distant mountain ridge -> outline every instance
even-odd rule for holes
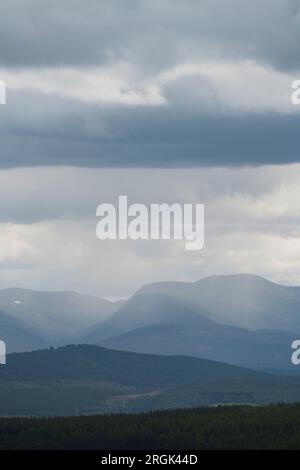
[[[251,330],[268,329],[291,332],[300,332],[300,287],[282,286],[255,275],[249,274],[237,274],[235,275],[217,275],[208,277],[194,283],[172,282],[163,282],[145,285],[137,291],[137,294],[151,293],[171,295],[182,300],[187,300],[196,304],[210,319],[222,324],[237,326]]]
[[[250,331],[243,328],[219,324],[205,317],[197,305],[163,294],[140,294],[134,296],[117,312],[109,319],[98,327],[96,326],[80,339],[80,343],[97,344],[112,349],[141,353],[169,355],[179,354],[229,363],[231,364],[263,370],[288,370],[296,373],[295,367],[291,362],[291,344],[295,337],[294,333],[272,330],[264,330]]]
[[[99,326],[95,325],[82,336],[79,342],[102,345],[108,348],[153,354],[181,354],[209,359],[261,370],[289,371],[297,374],[297,370],[291,362],[291,344],[300,330],[300,288],[281,286],[254,275],[241,274],[228,276],[213,276],[194,283],[166,282],[147,285],[138,290],[117,312]]]
[[[0,336],[7,344],[8,351],[25,351],[69,341],[75,335],[88,326],[98,324],[110,317],[124,302],[113,302],[88,295],[84,295],[69,291],[59,292],[36,291],[18,288],[0,289]]]
[[[256,369],[256,370],[289,372],[297,375],[298,369],[291,363],[291,344],[296,337],[293,333],[264,330],[259,330],[252,332],[240,328],[223,326],[215,324],[208,328],[203,328],[199,325],[159,324],[161,325],[152,325],[135,329],[121,335],[98,342],[103,346],[113,349],[142,353],[168,355],[178,354],[224,362],[229,364]]]
[[[5,341],[6,345],[7,352],[18,352],[44,348],[47,346],[47,342],[41,337],[37,334],[33,332],[27,324],[21,320],[16,320],[9,315],[1,311],[0,312],[0,339]]]
[[[141,294],[137,293],[132,297],[113,315],[99,326],[95,325],[82,336],[82,341],[89,343],[106,339],[128,332],[134,329],[156,324],[181,323],[186,322],[199,324],[201,322],[203,326],[211,325],[212,321],[201,314],[198,307],[191,302],[164,294]]]
[[[100,345],[113,349],[152,354],[193,356],[261,370],[285,371],[294,373],[298,372],[291,362],[291,342],[300,335],[300,288],[279,285],[253,275],[242,274],[225,276],[212,276],[194,283],[164,282],[144,286],[126,302],[111,302],[91,296],[85,296],[71,292],[37,292],[24,289],[0,289],[0,338],[6,340],[8,352],[22,351],[72,343]]]

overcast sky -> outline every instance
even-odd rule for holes
[[[300,238],[299,229],[300,207],[300,159],[299,148],[300,108],[291,103],[291,82],[300,78],[300,1],[296,0],[107,0],[50,0],[4,0],[0,5],[0,79],[6,82],[8,104],[0,106],[0,287],[15,285],[39,289],[71,289],[114,298],[128,296],[143,283],[169,279],[195,280],[209,274],[245,271],[263,275],[278,281],[300,284]],[[198,253],[185,251],[183,242],[100,242],[95,235],[95,209],[102,202],[115,202],[120,194],[127,194],[131,202],[200,202],[206,205],[206,248]]]

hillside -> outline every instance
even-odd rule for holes
[[[138,293],[127,301],[123,307],[110,317],[107,321],[93,327],[80,337],[79,342],[102,345],[108,348],[143,353],[169,355],[184,355],[220,361],[240,366],[263,370],[272,370],[294,372],[298,372],[291,362],[291,344],[295,338],[295,333],[290,333],[283,331],[266,330],[250,331],[244,328],[219,324],[207,317],[210,312],[204,312],[197,304],[165,294]]]
[[[106,321],[97,326],[96,324],[81,336],[81,342],[85,342],[93,344],[97,344],[101,341],[130,331],[134,329],[157,324],[196,324],[205,328],[213,325],[213,322],[200,313],[199,307],[191,302],[164,294],[137,294],[132,297],[114,314]]]
[[[120,385],[153,387],[160,386],[197,383],[203,381],[259,379],[265,375],[254,371],[217,362],[181,356],[165,356],[141,354],[119,351],[115,351],[95,346],[83,345],[76,346],[72,345],[55,349],[48,349],[26,353],[15,353],[8,356],[7,365],[0,368],[0,383],[6,383],[19,380],[30,381],[61,379],[74,380],[98,380],[115,383]]]
[[[18,320],[5,313],[0,310],[0,339],[5,341],[7,348],[7,352],[11,352],[28,351],[43,348],[47,346],[47,341],[36,333],[31,330],[27,323],[21,320]]]
[[[213,360],[264,371],[276,371],[282,373],[287,373],[299,376],[300,372],[291,362],[291,345],[296,336],[291,333],[276,331],[260,330],[253,332],[244,329],[214,324],[203,327],[202,322],[189,324],[188,319],[180,324],[164,324],[152,325],[134,329],[122,335],[99,342],[107,348],[141,353],[167,355],[182,355]]]
[[[158,409],[168,409],[232,403],[244,403],[259,404],[275,402],[294,402],[300,399],[300,380],[290,378],[280,378],[247,369],[207,360],[181,356],[170,356],[148,355],[118,351],[114,351],[94,346],[82,345],[37,351],[29,353],[16,353],[8,356],[6,366],[0,367],[0,415],[5,416],[39,416],[68,415],[146,411]]]

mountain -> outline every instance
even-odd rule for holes
[[[267,330],[276,330],[300,333],[300,287],[283,286],[269,281],[260,277],[248,274],[212,276],[194,283],[174,282],[161,282],[143,286],[137,293],[142,294],[166,294],[184,300],[195,303],[208,318],[222,324],[237,326],[252,330],[262,329]]]
[[[113,302],[70,292],[39,292],[20,289],[5,289],[0,291],[0,308],[7,330],[8,351],[30,350],[46,346],[67,344],[71,342],[101,345],[111,348],[145,353],[180,354],[210,359],[262,370],[283,370],[295,372],[295,368],[291,363],[291,344],[300,332],[300,287],[281,286],[256,276],[243,274],[231,276],[213,276],[194,283],[167,282],[148,285],[143,287],[131,298],[126,302]]]
[[[183,300],[163,294],[144,294],[140,295],[136,294],[131,298],[113,315],[106,321],[99,325],[95,325],[84,333],[81,337],[81,342],[86,342],[92,344],[97,344],[102,340],[110,338],[130,331],[137,328],[157,324],[179,323],[183,324],[187,322],[191,323],[196,322],[197,326],[201,323],[203,327],[212,324],[211,320],[200,314],[198,306],[193,304],[189,301]]]
[[[255,371],[207,360],[181,356],[166,356],[139,354],[130,352],[116,351],[96,346],[86,345],[71,345],[64,347],[47,349],[23,353],[14,353],[9,355],[5,366],[0,367],[0,383],[8,384],[9,382],[23,380],[27,381],[48,380],[100,380],[104,382],[111,382],[119,385],[151,387],[195,383],[203,381],[259,379],[265,375]]]
[[[108,348],[142,353],[170,355],[184,355],[209,359],[261,370],[287,371],[297,373],[297,369],[291,362],[291,344],[295,338],[295,333],[272,330],[263,330],[251,331],[243,328],[219,324],[206,317],[209,313],[203,312],[197,304],[164,294],[139,293],[134,296],[118,311],[109,319],[83,336],[80,342],[101,345]]]
[[[149,355],[110,350],[101,347],[84,345],[54,348],[26,353],[16,353],[8,355],[7,364],[0,367],[0,416],[39,416],[95,414],[125,411],[132,412],[183,407],[184,408],[225,403],[245,403],[258,404],[274,402],[291,402],[299,399],[300,391],[300,383],[298,379],[282,378],[214,361],[181,356],[171,356]]]
[[[47,345],[46,341],[36,334],[32,332],[30,328],[21,320],[16,319],[0,311],[0,339],[6,343],[7,352],[11,352],[28,351],[43,348]]]
[[[63,292],[51,292],[35,291],[17,288],[0,289],[0,311],[18,323],[19,321],[35,335],[42,337],[47,344],[56,343],[66,338],[74,335],[82,329],[92,325],[95,323],[99,324],[115,312],[122,304],[122,302],[112,302],[92,296],[84,295],[69,291]],[[21,350],[19,347],[14,350]]]
[[[295,337],[292,333],[264,330],[253,332],[244,329],[219,325],[214,323],[204,328],[200,320],[199,324],[186,322],[186,324],[164,324],[152,325],[135,329],[122,335],[101,341],[100,344],[108,348],[119,350],[153,354],[172,355],[176,354],[209,359],[265,371],[287,372],[297,374],[298,370],[291,362],[291,344]]]

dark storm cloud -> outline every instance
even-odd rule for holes
[[[13,80],[20,71],[32,72],[32,80],[23,85],[21,80],[10,89],[9,80],[7,105],[0,108],[0,168],[23,166],[54,165],[141,167],[170,167],[282,163],[299,161],[298,140],[300,119],[292,109],[284,114],[278,105],[275,111],[269,106],[259,105],[269,93],[268,85],[272,86],[272,78],[265,79],[261,94],[256,97],[257,108],[253,112],[251,94],[248,103],[243,102],[241,94],[247,93],[247,75],[240,77],[240,84],[245,79],[245,87],[234,96],[234,101],[244,103],[240,110],[228,109],[228,100],[223,103],[215,89],[222,88],[223,65],[241,63],[249,58],[272,72],[300,70],[300,57],[298,49],[300,41],[300,2],[296,0],[201,0],[158,0],[87,1],[77,0],[12,0],[0,4],[0,68]],[[111,101],[86,100],[84,86],[72,96],[68,95],[69,75],[60,74],[66,67],[72,77],[70,89],[77,87],[81,72],[93,75],[93,67],[113,69],[113,78],[116,82]],[[220,64],[220,84],[211,84],[208,77],[183,76],[167,82],[159,81],[172,67],[192,63],[205,63],[211,59]],[[135,90],[144,90],[154,83],[165,102],[135,104]],[[290,77],[283,87],[287,95],[282,101],[290,103]],[[53,78],[46,76],[49,70],[57,81],[55,90],[46,88]],[[130,68],[128,86],[126,71],[117,67],[124,63]],[[104,79],[105,86],[111,79],[110,75]],[[60,83],[64,84],[64,90],[60,91]]]
[[[7,107],[0,113],[1,145],[0,165],[3,169],[17,166],[68,165],[98,167],[116,166],[121,167],[167,167],[225,165],[255,165],[269,163],[285,163],[299,161],[299,141],[300,117],[296,114],[289,115],[269,113],[252,114],[208,113],[195,109],[189,112],[182,112],[182,107],[150,107],[146,106],[132,107],[107,106],[101,107],[79,103],[75,100],[47,97],[34,93],[23,96],[21,106],[21,92],[12,95],[11,107]]]
[[[22,66],[26,65],[43,66],[56,65],[97,64],[109,61],[120,60],[134,62],[144,70],[148,68],[163,69],[167,64],[178,62],[187,58],[219,56],[232,58],[247,57],[263,60],[278,68],[298,69],[300,65],[299,47],[300,39],[300,25],[299,0],[204,0],[200,1],[166,0],[90,0],[86,2],[79,0],[15,0],[0,2],[0,64],[5,65]]]

